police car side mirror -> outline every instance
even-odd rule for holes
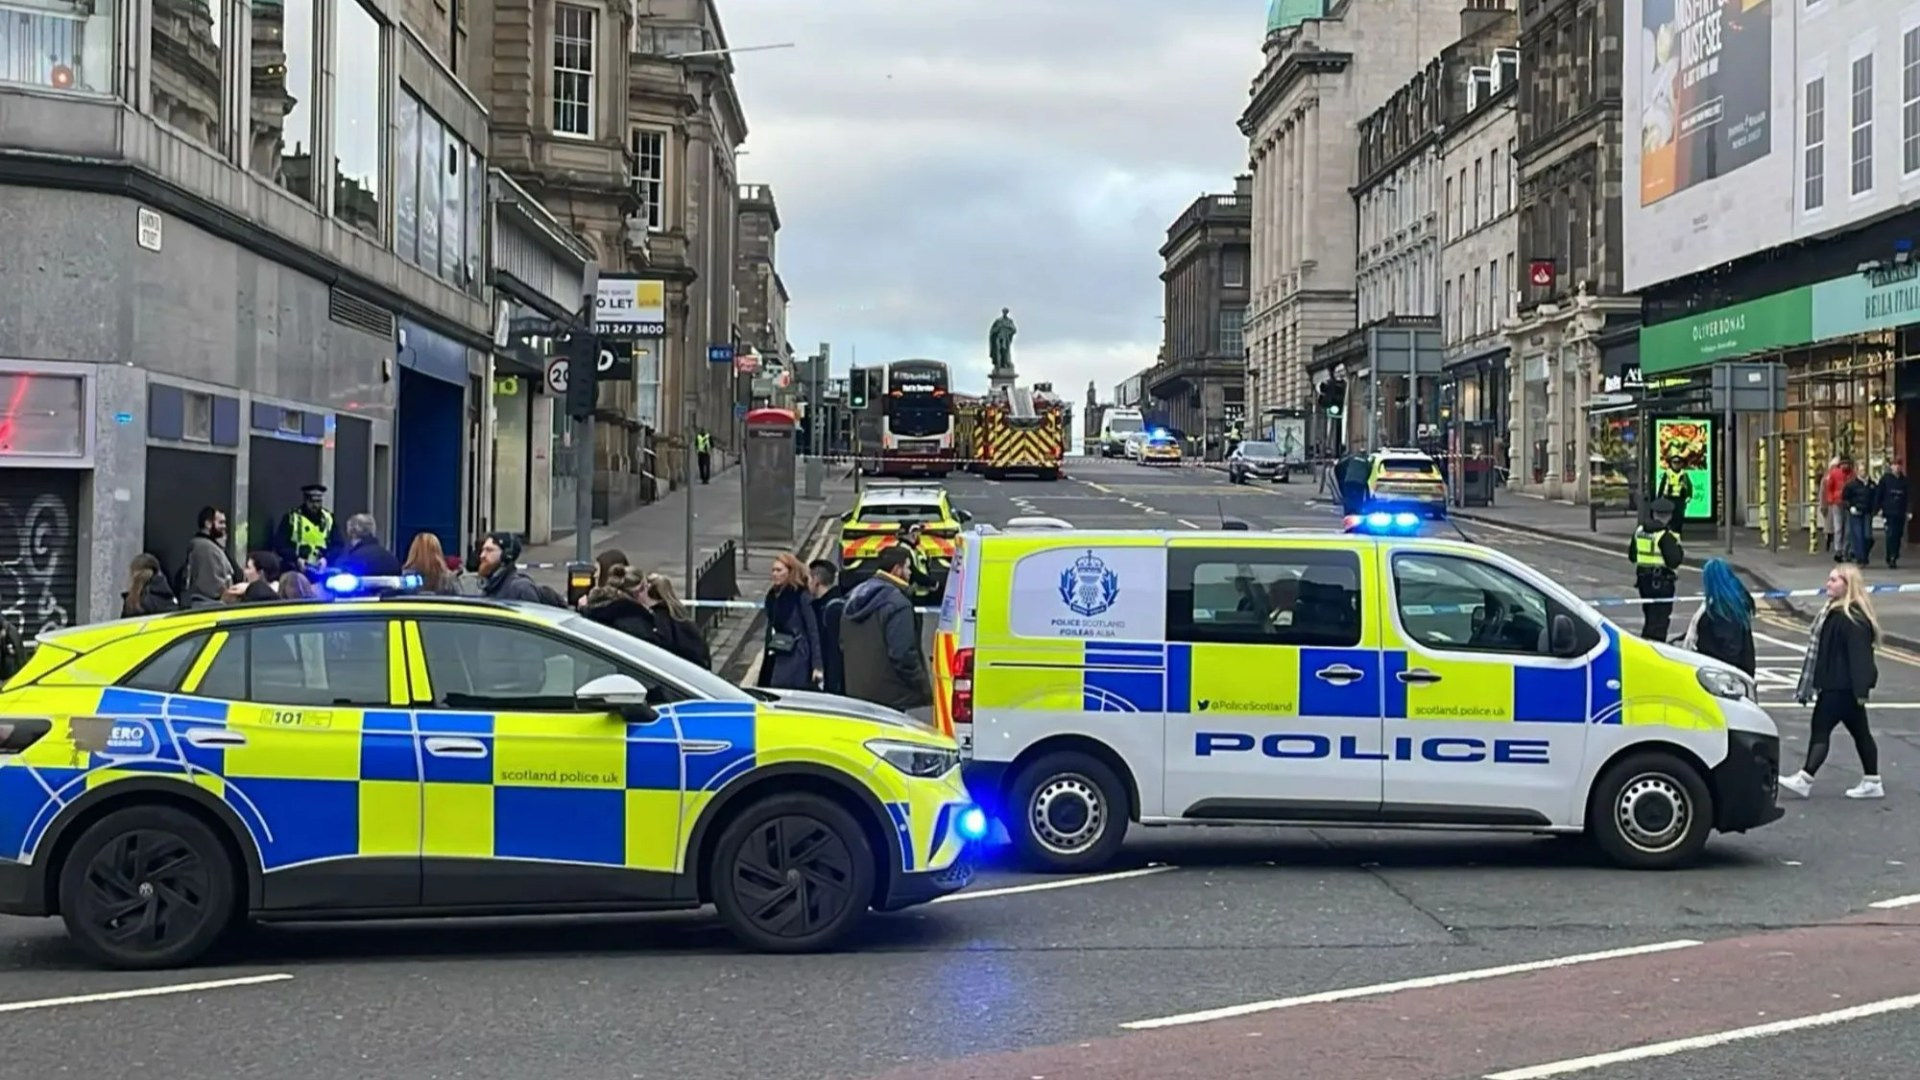
[[[843,522],[850,522],[853,517],[853,511],[849,510],[839,515],[839,519]]]
[[[1575,653],[1578,647],[1578,636],[1574,620],[1566,614],[1556,614],[1551,618],[1549,638],[1549,652],[1556,656],[1569,656]]]
[[[658,715],[649,702],[647,688],[636,679],[627,675],[615,673],[594,678],[575,691],[576,704],[584,711],[619,713],[628,723],[649,723],[658,719]]]
[[[972,521],[974,517],[973,513],[964,509],[956,509],[954,512],[955,519],[962,523],[967,523]]]

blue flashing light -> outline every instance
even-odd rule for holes
[[[424,579],[422,575],[415,573],[403,573],[400,579],[402,588],[408,590],[416,590],[424,587]]]
[[[1348,515],[1344,520],[1346,531],[1373,534],[1397,534],[1414,535],[1418,533],[1422,522],[1420,514],[1407,511],[1392,512],[1376,510],[1362,514]]]
[[[1406,529],[1417,529],[1421,521],[1418,515],[1410,512],[1401,512],[1393,515],[1393,523],[1395,527]]]
[[[1163,429],[1155,428],[1151,433],[1151,437],[1157,439],[1168,438],[1168,433]]]
[[[323,585],[328,591],[337,595],[350,595],[360,590],[360,580],[355,574],[342,572],[331,575],[323,580]]]
[[[1371,528],[1382,529],[1390,527],[1393,523],[1393,515],[1385,512],[1376,511],[1365,515],[1365,524]]]
[[[955,827],[958,834],[967,841],[977,841],[983,839],[988,833],[990,824],[986,813],[978,806],[969,806],[958,814]]]

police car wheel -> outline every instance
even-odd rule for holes
[[[237,898],[236,870],[226,848],[208,826],[192,814],[167,806],[138,806],[111,812],[88,828],[69,851],[58,872],[59,910],[72,940],[85,954],[109,967],[131,970],[162,969],[190,964],[212,949],[233,923]]]
[[[1589,830],[1602,853],[1617,865],[1631,869],[1673,869],[1693,863],[1708,841],[1714,817],[1711,792],[1696,770],[1678,757],[1658,751],[1629,756],[1608,770],[1594,790],[1588,816]]]
[[[1110,768],[1095,758],[1075,751],[1045,755],[1020,771],[1011,784],[1007,806],[1021,814],[1018,828],[1009,831],[1023,862],[1036,869],[1055,872],[1082,872],[1096,869],[1111,861],[1122,843],[1131,817],[1127,790]]]
[[[718,842],[709,875],[716,910],[740,942],[759,951],[790,953],[832,949],[864,916],[874,894],[875,856],[860,825],[845,809],[827,798],[807,793],[767,797],[749,806],[729,823]]]

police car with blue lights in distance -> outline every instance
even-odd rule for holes
[[[243,921],[549,914],[690,909],[711,902],[737,939],[756,949],[798,953],[844,943],[868,911],[910,907],[965,886],[972,874],[966,853],[988,824],[962,786],[958,745],[926,725],[885,708],[827,695],[746,690],[651,645],[555,606],[411,595],[418,581],[333,574],[322,581],[331,598],[214,606],[53,630],[0,690],[0,914],[62,917],[75,944],[101,964],[146,970],[193,963]]]

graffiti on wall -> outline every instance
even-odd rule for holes
[[[75,580],[73,519],[71,509],[60,495],[45,493],[29,497],[0,497],[0,614],[26,637],[72,624],[73,618],[63,598],[63,584]]]

